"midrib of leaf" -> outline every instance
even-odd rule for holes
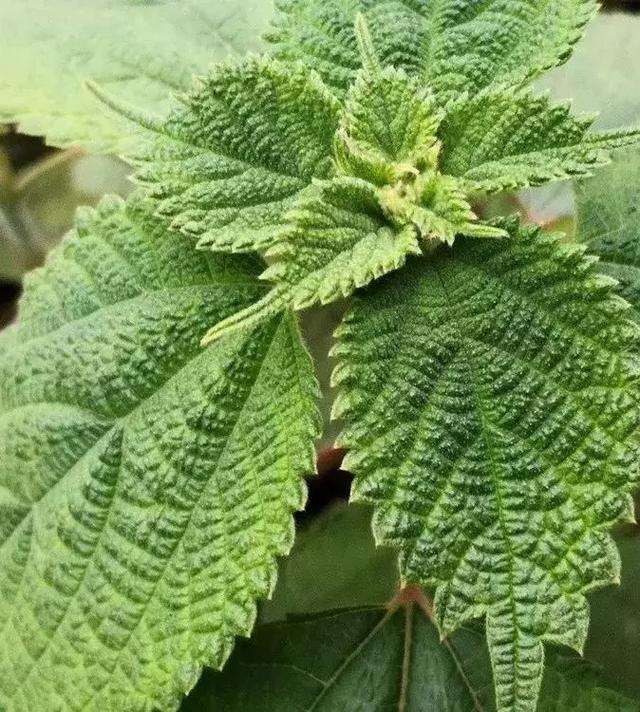
[[[154,583],[145,603],[140,609],[137,622],[130,629],[126,638],[121,645],[115,661],[114,670],[119,668],[120,657],[143,620],[148,607],[173,560],[176,551],[191,526],[192,518],[209,486],[216,483],[215,475],[221,462],[223,462],[227,446],[233,435],[258,380],[272,344],[270,341],[263,356],[258,362],[249,388],[225,439],[225,444],[218,456],[210,477],[203,483],[185,524],[181,535],[177,537],[159,575]],[[42,659],[56,639],[57,632],[63,626],[77,594],[82,589],[87,573],[93,562],[93,557],[100,547],[104,533],[108,528],[113,502],[119,498],[121,482],[121,478],[117,476],[108,510],[90,555],[86,559],[81,577],[73,592],[67,599],[64,612],[42,650],[29,669],[26,677],[15,686],[13,694],[9,699],[13,699],[25,685],[38,668],[38,662]],[[117,419],[108,431],[103,434],[44,495],[38,502],[42,502],[66,480],[76,467],[115,431],[117,425],[123,424],[146,403],[160,396],[163,390],[196,360],[206,358],[206,352],[199,351],[165,380],[162,386],[136,405],[128,414]],[[110,679],[106,679],[104,685],[94,690],[92,694],[80,710],[85,710],[102,691]],[[26,518],[33,514],[33,504],[31,510],[16,527],[12,535],[0,544],[0,548],[9,541]],[[3,627],[2,633],[14,619],[11,614]],[[280,325],[280,321],[272,328],[275,333]],[[21,581],[14,598],[19,594],[22,585]],[[120,440],[124,440],[124,430]],[[24,571],[28,568],[25,561]],[[220,496],[220,503],[225,500]],[[120,455],[123,448],[121,444]]]
[[[518,638],[519,628],[515,600],[514,569],[514,562],[515,556],[512,543],[505,520],[505,508],[501,480],[496,463],[494,442],[492,437],[487,415],[484,406],[478,378],[476,365],[473,358],[465,358],[473,375],[473,391],[475,395],[476,408],[487,453],[489,457],[490,474],[496,499],[497,516],[508,558],[508,571],[507,576],[509,592],[509,605],[514,633]],[[512,676],[514,683],[514,704],[517,708],[518,697],[517,693],[519,676],[517,670],[520,659],[520,649],[516,640],[513,645]],[[444,289],[444,282],[439,274],[440,278]]]
[[[502,486],[496,463],[495,450],[490,428],[488,424],[488,420],[479,386],[481,382],[478,378],[476,365],[473,358],[466,355],[463,348],[462,353],[457,352],[455,357],[460,356],[467,362],[472,376],[476,407],[482,434],[489,460],[490,468],[490,474],[496,499],[497,516],[508,557],[508,572],[509,604],[513,628],[517,636],[519,629],[515,604],[515,590],[513,564],[515,558],[511,540],[505,520]],[[519,660],[519,647],[516,642],[513,647],[513,668],[512,679],[517,682],[518,678],[516,671]],[[446,303],[453,303],[446,283],[440,271],[436,272],[442,290],[446,297]],[[516,694],[517,684],[514,684],[514,702],[517,702]]]

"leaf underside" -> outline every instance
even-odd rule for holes
[[[314,401],[316,388],[311,365],[291,316],[287,313],[203,351],[198,343],[206,326],[251,302],[265,290],[255,279],[255,261],[211,258],[158,227],[140,201],[128,206],[111,198],[80,218],[78,227],[44,269],[29,277],[19,324],[1,336],[0,352],[0,707],[9,712],[61,709],[173,709],[197,680],[202,665],[220,666],[229,654],[235,635],[249,635],[255,616],[255,599],[270,594],[275,576],[275,557],[289,552],[293,536],[292,512],[303,504],[302,474],[313,470],[312,444],[318,428]]]
[[[378,541],[398,547],[405,581],[435,588],[435,620],[446,635],[474,617],[485,616],[500,710],[534,710],[542,676],[544,640],[582,650],[589,620],[585,592],[617,581],[620,559],[606,528],[617,521],[634,519],[630,491],[638,481],[639,426],[637,370],[629,355],[637,340],[636,329],[626,316],[627,306],[611,294],[611,282],[597,276],[579,249],[563,246],[533,228],[518,229],[510,223],[511,238],[502,242],[462,240],[451,251],[411,265],[367,290],[346,317],[334,352],[339,361],[333,378],[341,390],[334,414],[347,422],[339,444],[349,450],[345,467],[356,474],[355,498],[375,504],[374,530]]]

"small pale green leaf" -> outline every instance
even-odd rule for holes
[[[372,75],[360,72],[349,91],[337,141],[336,154],[340,171],[347,175],[356,175],[378,185],[392,183],[408,171],[416,171],[425,166],[433,166],[437,158],[437,131],[443,115],[442,110],[437,108],[432,94],[414,79],[410,78],[402,71],[387,67]]]
[[[347,91],[361,63],[354,31],[355,13],[364,12],[381,63],[396,66],[418,77],[438,94],[445,96],[466,91],[474,92],[491,84],[515,83],[559,64],[567,59],[597,7],[593,0],[475,0],[468,2],[457,0],[280,0],[280,12],[269,35],[275,54],[281,58],[302,60],[321,74],[326,82],[340,91]]]
[[[412,226],[422,238],[452,244],[457,234],[479,237],[503,237],[505,232],[491,226],[478,224],[478,220],[467,201],[463,183],[451,176],[442,175],[439,157],[441,148],[438,132],[444,112],[436,107],[433,96],[403,71],[387,67],[360,72],[350,89],[335,146],[337,173],[363,180],[375,186],[374,193],[387,218],[399,230]]]
[[[404,580],[436,588],[434,614],[443,633],[449,633],[471,619],[485,615],[498,701],[501,712],[534,712],[543,674],[543,640],[583,649],[589,616],[585,592],[619,580],[619,557],[606,528],[617,521],[634,519],[630,491],[639,481],[640,424],[638,372],[631,354],[637,343],[637,329],[627,317],[627,305],[613,295],[610,281],[599,276],[577,247],[563,246],[536,228],[517,228],[515,221],[508,226],[513,236],[505,241],[459,240],[451,251],[415,261],[398,276],[387,278],[358,298],[339,333],[335,379],[341,390],[335,413],[347,422],[339,443],[350,450],[344,465],[356,474],[355,498],[375,504],[374,530],[378,541],[398,547]]]
[[[326,176],[330,168],[330,154],[338,119],[339,105],[318,78],[302,67],[291,67],[272,60],[252,58],[215,67],[184,100],[184,104],[170,115],[150,149],[143,156],[138,178],[147,187],[159,213],[169,220],[174,228],[199,241],[199,248],[225,252],[247,252],[264,249],[274,242],[299,191],[308,185],[314,176]]]
[[[589,250],[600,257],[599,269],[619,281],[619,292],[632,303],[634,317],[640,322],[640,149],[617,154],[615,164],[599,173],[594,179],[577,185],[578,238],[587,245]]]
[[[250,633],[255,617],[255,601],[273,590],[277,556],[289,552],[293,537],[292,511],[300,507],[305,494],[301,475],[313,469],[312,441],[317,432],[313,370],[290,313],[203,351],[198,343],[207,325],[242,308],[263,293],[250,260],[222,259],[194,251],[181,237],[165,233],[137,200],[128,206],[112,198],[82,215],[77,227],[43,269],[29,277],[18,323],[0,338],[0,707],[8,712],[129,710],[143,712],[176,708],[182,695],[196,683],[202,665],[222,666],[237,635]]]
[[[467,183],[468,189],[485,193],[519,189],[590,174],[593,169],[609,161],[611,150],[640,140],[640,130],[624,130],[596,133],[587,133],[594,117],[571,117],[569,104],[551,105],[548,98],[535,96],[527,92],[500,91],[484,93],[473,98],[460,100],[449,110],[443,123],[441,133],[443,138],[442,169],[444,173],[463,178]]]
[[[22,132],[46,135],[49,143],[63,146],[79,143],[99,151],[127,152],[140,143],[140,135],[102,107],[83,85],[90,78],[113,94],[147,110],[164,114],[172,92],[188,90],[193,73],[205,71],[212,61],[260,47],[259,37],[272,13],[271,3],[260,0],[147,0],[84,0],[71,6],[67,0],[21,0],[0,3],[0,45],[2,49],[3,70],[0,79],[0,120],[19,123]]]
[[[267,255],[276,261],[263,273],[262,278],[276,283],[272,291],[259,302],[215,325],[206,336],[205,342],[213,341],[229,331],[256,323],[284,308],[304,309],[315,304],[326,304],[347,296],[385,274],[403,266],[408,254],[421,254],[416,232],[412,226],[396,229],[388,223],[378,202],[374,186],[362,180],[344,177],[316,183],[302,195],[298,204],[289,215],[290,227],[283,231],[278,242]]]

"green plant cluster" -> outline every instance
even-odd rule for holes
[[[278,558],[289,554],[294,542],[293,512],[303,507],[320,427],[317,379],[298,324],[300,310],[350,298],[332,351],[344,466],[356,476],[351,499],[371,505],[373,534],[399,565],[398,591],[386,602],[374,601],[261,630],[210,688],[198,688],[201,709],[312,710],[563,710],[577,698],[584,712],[637,711],[634,701],[606,688],[595,672],[565,652],[584,650],[589,620],[588,592],[619,581],[621,561],[609,528],[634,519],[632,494],[640,479],[640,372],[638,358],[636,232],[626,223],[619,242],[596,224],[621,206],[587,200],[584,241],[604,262],[585,254],[585,246],[514,217],[484,218],[486,197],[585,176],[609,161],[611,150],[639,141],[640,129],[593,130],[594,116],[578,116],[531,87],[541,74],[567,60],[597,8],[588,0],[282,0],[268,34],[268,51],[215,64],[183,93],[184,77],[230,50],[252,7],[228,15],[230,3],[113,2],[111,10],[92,0],[70,33],[78,42],[67,61],[106,105],[99,120],[75,94],[60,91],[69,113],[53,122],[53,139],[124,148],[140,187],[127,201],[112,196],[78,214],[76,226],[42,269],[28,276],[19,322],[0,337],[0,709],[10,712],[176,709],[207,667],[224,667],[238,636],[252,634],[259,601],[274,592]],[[87,65],[86,30],[111,26],[124,32]],[[45,128],[47,117],[12,94],[7,117]],[[176,16],[184,21],[194,61],[180,61]],[[9,29],[20,23],[19,10],[0,11]],[[210,57],[207,37],[220,40]]]

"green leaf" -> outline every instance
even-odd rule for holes
[[[79,143],[99,151],[126,152],[139,143],[140,137],[103,109],[83,85],[87,79],[93,79],[111,93],[150,111],[164,113],[172,92],[185,90],[189,87],[193,73],[205,71],[211,61],[259,47],[258,38],[272,12],[270,4],[259,0],[170,0],[109,0],[86,0],[71,9],[67,0],[22,0],[18,2],[3,2],[0,8],[0,43],[2,47],[3,71],[0,80],[0,121],[18,122],[23,133],[45,134],[49,143],[55,145]]]
[[[318,429],[312,368],[292,318],[288,313],[204,351],[198,344],[205,326],[239,309],[262,294],[251,260],[224,260],[193,251],[180,236],[168,234],[153,221],[144,205],[110,199],[82,214],[76,232],[70,235],[45,268],[28,279],[19,325],[2,334],[0,352],[0,706],[8,712],[124,709],[137,710],[175,709],[182,694],[194,685],[202,665],[221,666],[231,650],[234,636],[250,632],[255,616],[255,599],[271,593],[276,571],[275,557],[289,552],[293,536],[292,512],[303,504],[303,474],[313,469],[312,441]]]
[[[268,247],[286,222],[285,217],[299,191],[308,185],[314,176],[326,176],[330,166],[331,147],[338,120],[339,105],[318,78],[301,67],[286,66],[275,61],[252,57],[242,61],[216,66],[159,128],[160,135],[143,157],[138,177],[147,187],[159,213],[170,221],[174,228],[199,241],[199,247],[216,251],[247,252]]]
[[[436,629],[420,603],[428,609],[428,599],[406,592],[395,601],[405,605],[390,613],[383,605],[364,607],[362,602],[375,600],[382,592],[373,572],[384,580],[394,581],[398,571],[387,550],[376,550],[371,539],[369,509],[353,505],[337,510],[301,533],[276,590],[271,610],[297,613],[297,619],[259,627],[252,641],[240,643],[223,674],[207,671],[182,708],[183,712],[217,710],[228,712],[298,710],[334,711],[351,710],[375,712],[391,710],[453,712],[494,712],[490,663],[481,629],[468,627],[441,642]],[[538,712],[639,712],[640,704],[605,687],[600,671],[572,655],[549,649]],[[300,616],[306,605],[309,611],[321,611],[316,605],[324,600],[326,607],[320,614]],[[357,610],[327,611],[337,604],[357,606]]]
[[[357,300],[341,328],[335,354],[339,359],[334,378],[341,390],[334,414],[347,422],[339,443],[350,450],[344,466],[356,474],[355,498],[375,504],[375,540],[398,547],[405,581],[435,588],[434,616],[445,635],[472,619],[485,615],[499,707],[503,712],[533,712],[542,678],[544,641],[583,649],[589,615],[584,593],[619,579],[619,558],[606,528],[618,520],[633,520],[633,503],[629,493],[638,481],[639,436],[638,373],[631,355],[638,332],[626,316],[627,305],[613,296],[610,281],[598,276],[576,246],[562,246],[535,228],[518,228],[513,221],[506,241],[459,240],[449,254],[442,251],[429,260],[415,261],[396,278],[388,278]]]
[[[463,178],[469,189],[486,193],[508,190],[515,190],[579,176],[589,175],[594,168],[609,162],[611,149],[639,141],[640,131],[630,129],[597,133],[587,133],[593,121],[592,116],[573,118],[570,114],[570,104],[551,105],[546,97],[537,97],[528,92],[499,91],[486,93],[456,102],[448,112],[441,131],[443,137],[442,168],[444,173]]]
[[[276,287],[260,301],[216,324],[205,337],[205,342],[213,341],[225,334],[254,324],[287,307],[302,309],[318,303],[327,304],[350,294],[377,278],[404,265],[408,254],[421,254],[418,241],[412,225],[397,231],[387,223],[372,186],[364,181],[350,178],[337,179],[315,184],[301,199],[295,210],[290,213],[291,227],[281,234],[279,243],[268,253],[276,262],[263,273],[262,278],[277,281]]]
[[[269,36],[276,56],[291,60],[301,60],[320,73],[326,82],[344,92],[353,81],[360,62],[353,26],[354,17],[357,12],[365,13],[381,63],[397,66],[418,77],[438,94],[445,96],[466,91],[473,93],[489,85],[514,84],[559,64],[568,58],[597,7],[593,0],[552,0],[542,3],[537,0],[497,0],[462,2],[451,0],[420,2],[412,0],[279,0],[280,11]]]
[[[619,291],[633,306],[633,317],[640,322],[640,149],[617,155],[615,164],[600,173],[592,180],[577,185],[578,238],[587,245],[589,250],[600,257],[599,269],[619,281]]]
[[[454,659],[462,652],[457,648],[451,650],[440,644],[436,629],[415,606],[387,613],[384,608],[360,609],[322,614],[287,623],[273,624],[258,628],[254,637],[248,644],[241,643],[237,655],[232,658],[223,675],[207,674],[183,706],[183,712],[207,712],[215,710],[269,712],[284,710],[312,710],[316,712],[381,712],[389,710],[437,710],[441,712],[481,709],[475,704],[475,692],[466,686],[463,678],[464,672],[456,669]],[[471,641],[479,647],[484,643],[479,635]]]
[[[496,709],[490,693],[490,672],[483,636],[470,628],[460,631],[444,644],[440,643],[436,628],[416,606],[390,612],[380,609],[358,609],[324,614],[291,622],[259,627],[251,642],[242,641],[223,674],[207,672],[193,693],[183,704],[182,712],[229,712],[291,710],[312,710],[316,712],[386,712],[390,710],[453,712],[492,712]],[[598,670],[578,659],[554,651],[549,654],[538,712],[639,712],[640,703],[606,687]]]

